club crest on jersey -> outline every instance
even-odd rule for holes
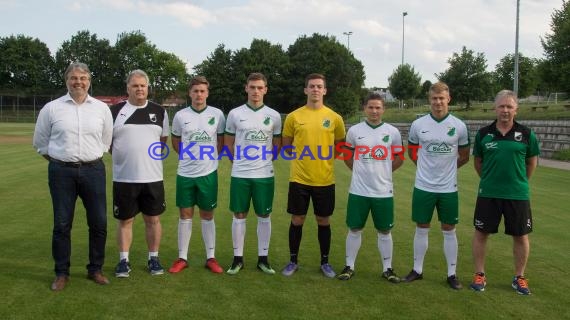
[[[155,123],[157,120],[156,114],[152,113],[150,115],[149,113],[149,118],[151,122]]]
[[[389,140],[390,136],[389,135],[385,135],[382,140],[383,142],[387,143]]]
[[[270,123],[270,117],[268,116],[266,116],[263,122],[264,125],[269,125]]]
[[[456,131],[456,128],[454,127],[450,127],[452,128],[448,128],[448,130],[447,135],[450,136],[454,136]]]
[[[215,123],[215,119],[214,117],[210,117],[208,121],[209,126],[210,125],[214,125]]]
[[[325,119],[322,124],[324,128],[329,128],[330,126],[330,121],[329,119]]]
[[[521,132],[517,132],[515,131],[514,136],[514,140],[516,141],[520,141],[518,142],[522,141],[522,134]]]

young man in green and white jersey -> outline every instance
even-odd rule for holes
[[[346,139],[347,146],[350,151],[349,156],[345,158],[345,163],[352,171],[352,177],[348,196],[346,221],[349,231],[346,240],[346,266],[336,278],[343,280],[349,280],[354,274],[356,258],[361,245],[362,237],[362,230],[366,223],[369,213],[371,213],[374,225],[378,233],[377,242],[383,268],[382,277],[393,283],[397,283],[401,281],[392,268],[393,244],[391,230],[394,224],[394,208],[392,172],[398,169],[403,163],[403,150],[401,135],[397,128],[381,120],[385,110],[383,97],[377,93],[370,93],[364,102],[365,121],[351,127],[348,131]]]
[[[232,236],[234,255],[233,261],[226,273],[236,275],[244,266],[243,255],[246,230],[246,218],[252,201],[257,218],[258,254],[257,267],[266,274],[275,274],[274,269],[269,264],[268,255],[271,232],[271,224],[270,215],[273,207],[274,185],[274,171],[272,161],[277,157],[281,143],[281,118],[278,112],[265,105],[263,99],[268,90],[266,77],[260,73],[253,73],[248,76],[245,90],[248,96],[247,103],[230,111],[226,124],[224,142],[225,146],[232,156],[232,168],[230,190],[230,209],[234,214],[232,225]]]
[[[177,112],[174,117],[172,125],[172,146],[179,156],[176,185],[176,204],[179,209],[180,217],[178,227],[178,244],[179,256],[170,269],[170,273],[177,273],[188,267],[187,259],[189,244],[192,232],[192,220],[194,213],[194,206],[198,205],[201,222],[202,234],[206,251],[206,268],[215,273],[223,273],[222,269],[215,258],[215,239],[216,233],[214,219],[214,210],[217,206],[218,182],[218,153],[223,144],[223,133],[225,125],[225,119],[222,110],[207,105],[206,100],[209,94],[209,83],[205,77],[197,76],[191,80],[189,87],[189,95],[191,99],[191,105]]]
[[[429,96],[431,107],[431,113],[413,121],[410,128],[408,140],[408,153],[410,158],[417,166],[412,203],[412,219],[417,225],[414,240],[414,265],[412,271],[404,278],[405,282],[423,279],[423,263],[428,247],[428,235],[433,214],[436,207],[443,234],[443,249],[447,264],[447,282],[452,289],[461,290],[462,286],[456,275],[458,248],[455,226],[458,222],[459,213],[457,179],[457,169],[469,161],[469,138],[466,125],[459,119],[449,113],[449,103],[451,99],[448,86],[442,82],[437,82],[430,87]],[[410,148],[410,146],[420,147],[418,149]]]

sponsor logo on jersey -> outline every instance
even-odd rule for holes
[[[485,143],[485,147],[487,150],[494,149],[498,149],[498,143],[496,142],[487,142],[489,143]]]
[[[453,149],[453,148],[449,146],[444,142],[440,143],[433,143],[429,144],[426,148],[427,153],[438,154],[448,154],[452,153]]]
[[[190,135],[188,139],[188,142],[207,142],[212,141],[212,139],[205,130],[200,132],[195,132]]]
[[[390,160],[386,153],[387,149],[383,148],[372,148],[370,152],[362,156],[363,161],[364,160],[386,160],[386,159]]]
[[[263,131],[259,130],[260,131],[251,130],[246,133],[244,139],[247,141],[251,141],[264,142],[268,140],[268,137]]]

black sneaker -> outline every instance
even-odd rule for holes
[[[403,279],[403,282],[411,282],[417,280],[422,280],[423,278],[423,272],[422,274],[418,274],[415,270],[411,269],[413,270]]]
[[[340,280],[347,280],[351,279],[355,272],[349,266],[345,266],[345,267],[342,271],[337,277]]]
[[[452,289],[459,290],[463,288],[462,284],[461,284],[456,276],[457,275],[452,275],[448,277],[447,278],[447,282]]]
[[[150,274],[153,275],[162,275],[164,272],[164,270],[160,263],[159,259],[156,255],[156,257],[152,256],[148,261],[148,269]]]
[[[401,281],[401,280],[395,273],[392,268],[388,268],[387,271],[386,271],[382,273],[382,277],[388,280],[389,282],[394,283],[400,283]]]
[[[126,259],[122,259],[117,265],[115,269],[115,276],[119,278],[125,278],[129,277],[129,273],[131,272],[131,268],[129,263]]]

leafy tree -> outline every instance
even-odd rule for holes
[[[541,40],[542,45],[545,52],[546,59],[545,63],[541,66],[542,74],[548,76],[548,78],[542,78],[547,84],[555,90],[561,91],[570,92],[570,2],[563,1],[561,10],[555,10],[551,16],[552,20],[550,24],[552,33],[545,35]]]
[[[251,44],[249,49],[245,48],[241,49],[234,53],[232,60],[232,64],[236,82],[234,90],[235,92],[234,98],[239,99],[235,101],[234,106],[242,104],[245,96],[244,89],[246,79],[249,74],[253,72],[262,72],[268,79],[268,93],[265,98],[265,103],[280,112],[287,110],[289,106],[287,102],[289,96],[288,85],[289,83],[288,78],[290,66],[289,58],[280,45],[276,45],[272,44],[266,40],[254,39]]]
[[[399,65],[389,78],[389,89],[393,96],[400,100],[405,100],[409,99],[414,98],[418,95],[421,89],[420,85],[421,81],[421,77],[410,64],[403,64],[403,65]]]
[[[426,100],[429,95],[429,90],[432,85],[432,82],[428,80],[427,80],[425,81],[424,81],[421,87],[420,91],[416,97],[418,99],[422,99]]]
[[[56,53],[55,58],[56,69],[58,74],[58,83],[60,86],[64,85],[63,73],[69,64],[73,62],[82,62],[88,65],[92,74],[92,82],[91,93],[94,95],[117,93],[117,89],[124,93],[124,85],[119,87],[120,80],[116,75],[116,65],[112,63],[114,60],[114,51],[108,39],[98,39],[97,35],[85,30],[80,31],[69,40],[64,42]]]
[[[526,57],[519,53],[519,74],[518,97],[527,97],[536,91],[538,81],[536,67],[536,63],[533,59]],[[514,54],[508,54],[502,58],[496,66],[494,74],[496,85],[498,90],[492,90],[497,91],[503,89],[509,89],[513,88],[514,78]]]
[[[9,93],[26,93],[30,94],[47,93],[51,93],[54,87],[54,61],[46,44],[37,39],[21,35],[0,38],[0,90]]]
[[[115,47],[118,74],[115,75],[121,82],[120,87],[123,93],[125,89],[124,79],[129,72],[136,69],[144,70],[149,76],[151,89],[151,97],[153,100],[160,101],[169,95],[186,96],[187,77],[185,64],[176,55],[159,50],[154,44],[150,43],[144,34],[138,31],[127,33],[123,33],[119,34]]]
[[[303,92],[305,77],[311,73],[323,73],[327,79],[327,92],[326,103],[339,113],[345,117],[352,115],[358,110],[360,92],[365,80],[365,76],[362,63],[353,56],[346,47],[338,42],[336,38],[315,33],[309,37],[305,35],[297,39],[288,49],[287,53],[291,61],[290,84],[290,90],[289,111],[305,103],[306,97]]]
[[[468,50],[463,46],[461,53],[455,53],[448,59],[449,67],[446,71],[435,75],[439,80],[447,83],[450,88],[452,99],[461,103],[465,103],[467,108],[470,108],[472,100],[485,100],[492,97],[491,86],[492,77],[490,73],[486,71],[487,65],[487,61],[483,53],[476,53],[472,50]]]
[[[208,99],[208,103],[214,106],[218,107],[227,112],[236,105],[235,98],[237,94],[233,91],[235,86],[233,83],[234,75],[232,63],[233,54],[231,50],[227,50],[223,44],[220,44],[208,58],[201,63],[195,66],[194,70],[197,75],[201,75],[206,77],[210,83],[210,94]],[[243,91],[241,91],[238,96],[243,98]]]

